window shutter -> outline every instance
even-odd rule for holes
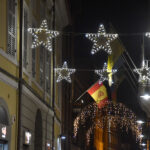
[[[16,11],[15,4],[15,0],[8,0],[8,42],[7,53],[12,56],[15,57],[16,53],[16,19],[15,15],[16,13],[15,9]]]
[[[26,69],[27,65],[27,39],[28,41],[27,37],[28,38],[27,34],[28,24],[28,15],[27,10],[28,9],[24,8],[24,51],[23,64]]]
[[[35,77],[36,69],[36,62],[35,64],[36,60],[36,50],[34,49],[32,49],[32,77]]]
[[[52,74],[50,74],[51,68],[51,57],[50,52],[46,51],[46,92],[50,94],[50,88],[51,80],[49,79],[51,79],[50,75]]]
[[[35,78],[36,70],[36,49],[34,48],[35,49],[31,49],[32,53],[32,77]],[[32,27],[35,28],[35,24],[33,22]],[[34,41],[34,37],[32,35],[32,43]]]
[[[44,50],[43,46],[40,46],[40,84],[43,88],[44,83],[43,85],[44,81],[44,74],[43,70],[44,64]]]

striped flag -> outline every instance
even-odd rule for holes
[[[89,89],[87,91],[96,102],[99,108],[101,108],[105,106],[108,102],[108,99],[107,90],[104,84],[99,82],[100,81],[97,82]]]

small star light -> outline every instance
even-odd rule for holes
[[[150,67],[149,69],[148,64],[146,65],[145,63],[141,68],[135,69],[134,68],[134,73],[135,71],[138,75],[139,73],[139,83],[144,83],[150,81]]]
[[[150,38],[150,32],[146,32],[145,35],[146,37]]]
[[[59,82],[64,79],[65,80],[69,82],[70,83],[71,83],[71,79],[70,75],[74,73],[76,70],[77,69],[72,69],[68,68],[68,67],[66,60],[63,64],[62,68],[55,68],[55,72],[58,74],[58,78],[57,78],[56,82]]]
[[[105,51],[109,54],[113,53],[112,52],[111,45],[110,47],[110,42],[111,42],[117,38],[118,36],[118,34],[106,34],[105,29],[103,24],[102,23],[99,27],[98,32],[97,34],[89,33],[88,32],[85,36],[89,39],[94,43],[92,48],[91,53],[92,55],[99,51],[101,49]]]
[[[34,40],[32,44],[31,48],[35,48],[41,45],[42,45],[50,51],[52,51],[52,38],[54,38],[59,35],[59,32],[58,31],[48,30],[48,28],[47,21],[45,20],[43,20],[41,25],[40,28],[30,28],[29,27],[28,32],[31,33],[34,38]]]
[[[113,73],[111,74],[113,74],[117,72],[117,70],[116,69],[108,70],[107,67],[107,63],[104,63],[103,69],[98,70],[94,70],[96,71],[94,72],[100,76],[100,82],[102,82],[106,80],[109,80],[109,74]]]

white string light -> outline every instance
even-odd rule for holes
[[[134,73],[135,71],[138,75],[139,73],[139,83],[145,83],[149,81],[150,81],[150,67],[149,69],[148,64],[144,64],[141,68],[135,69],[134,68]]]
[[[90,137],[91,134],[93,134],[94,129],[98,128],[102,128],[107,127],[107,130],[109,127],[108,123],[110,123],[111,127],[115,128],[119,127],[119,129],[125,129],[126,132],[130,131],[129,130],[129,128],[136,137],[136,141],[140,141],[139,142],[140,145],[142,141],[142,137],[143,139],[144,135],[142,135],[142,125],[138,123],[135,115],[133,111],[125,106],[124,104],[120,103],[118,103],[114,104],[114,103],[110,101],[106,106],[100,109],[98,108],[96,103],[93,103],[89,105],[82,109],[81,113],[78,115],[74,121],[74,137],[77,137],[77,135],[79,131],[80,128],[86,126],[87,123],[90,119],[91,121],[91,122],[89,130],[87,130],[86,136],[87,140],[87,144],[89,144],[91,138]]]
[[[70,75],[74,73],[76,70],[77,69],[73,69],[69,68],[68,67],[66,60],[63,64],[62,68],[55,68],[55,71],[58,75],[56,82],[59,82],[64,79],[65,80],[69,82],[70,83],[71,83],[71,79]]]
[[[109,54],[113,53],[112,52],[111,45],[110,47],[110,42],[111,42],[117,38],[118,36],[118,34],[106,34],[105,29],[103,24],[102,23],[99,27],[98,32],[97,34],[91,33],[87,33],[84,35],[94,43],[92,48],[91,53],[92,55],[99,51],[101,49],[105,51]]]
[[[31,48],[35,48],[41,45],[42,45],[47,49],[50,51],[52,51],[52,38],[54,38],[58,36],[59,34],[59,32],[58,31],[48,30],[48,28],[47,21],[45,20],[43,20],[41,25],[40,28],[30,28],[29,27],[28,32],[31,33],[34,38],[34,40],[32,44]]]
[[[107,67],[107,63],[104,63],[103,69],[98,70],[94,70],[96,71],[94,72],[100,76],[100,82],[102,82],[106,80],[109,80],[109,74],[113,73],[111,74],[113,74],[117,72],[117,70],[116,69],[108,70]]]

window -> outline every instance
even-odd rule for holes
[[[61,97],[63,97],[59,94],[58,95],[58,103],[57,104],[60,109],[61,107]],[[59,83],[58,88],[58,93],[61,93],[62,92],[61,89],[61,85]]]
[[[50,94],[50,90],[51,80],[51,55],[49,51],[46,51],[46,70],[45,68],[46,72],[46,91],[49,95]]]
[[[40,17],[42,21],[45,17],[45,2],[41,1],[40,2]]]
[[[35,78],[36,70],[36,49],[32,49],[32,77]]]
[[[23,46],[23,64],[24,68],[27,68],[28,63],[27,60],[27,53],[28,45],[27,47],[28,43],[28,31],[27,33],[28,25],[28,11],[26,7],[24,7],[24,21],[23,32],[24,38],[23,36],[24,41]]]
[[[8,0],[8,42],[7,53],[12,56],[15,57],[16,55],[16,14],[15,16],[16,12],[16,7],[15,0]]]
[[[36,70],[36,49],[34,48],[35,49],[31,49],[32,53],[32,77],[35,78]],[[32,43],[34,39],[34,38],[32,35]],[[32,27],[34,28],[35,26],[33,23]]]
[[[40,53],[39,51],[40,55],[39,54],[40,58],[40,84],[42,88],[44,85],[44,47],[42,46],[40,46]]]

